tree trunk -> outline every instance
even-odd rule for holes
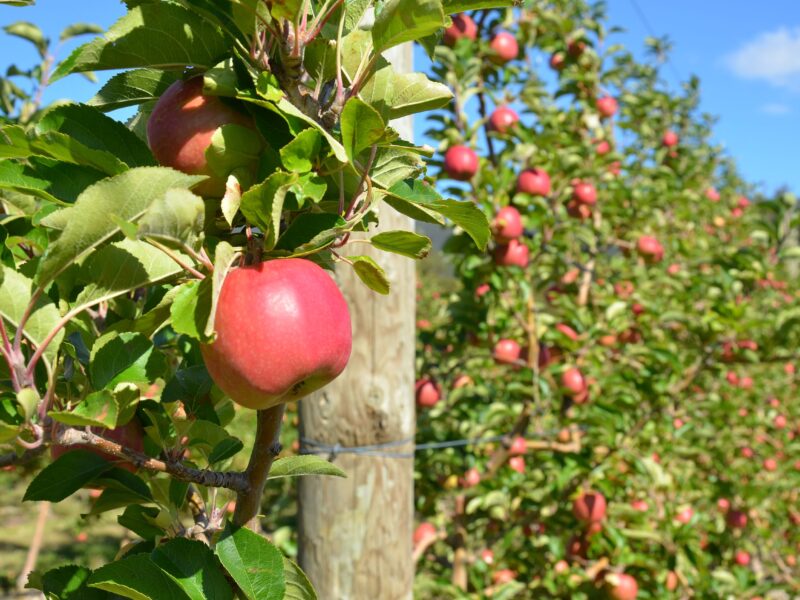
[[[412,554],[413,500],[413,458],[342,453],[335,457],[335,463],[347,473],[347,479],[328,477],[302,477],[299,484],[300,526],[300,563],[322,598],[341,600],[402,600],[411,599],[414,572]],[[347,369],[335,382],[300,403],[301,431],[305,439],[343,448],[409,440],[413,441],[384,449],[386,453],[412,453],[415,428],[414,388],[415,316],[415,261],[359,245],[357,255],[370,254],[385,270],[393,286],[388,297],[370,291],[347,266],[338,269],[337,278],[350,307],[353,324],[353,352]],[[382,204],[379,214],[381,230],[413,229],[412,221]],[[412,48],[407,45],[394,49],[388,58],[399,72],[411,70]],[[413,132],[410,117],[391,123],[405,139],[411,139]]]

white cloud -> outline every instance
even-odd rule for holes
[[[793,111],[791,109],[788,105],[779,103],[767,103],[761,107],[761,112],[771,115],[778,116],[789,114]]]
[[[776,86],[785,87],[800,90],[800,27],[791,28],[783,27],[775,31],[763,33],[745,44],[739,49],[725,57],[725,63],[734,74],[746,79],[764,80]]]

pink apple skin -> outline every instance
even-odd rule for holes
[[[477,35],[477,26],[471,17],[466,14],[458,14],[452,16],[452,25],[444,30],[443,40],[444,44],[452,48],[459,39],[465,38],[475,42]]]
[[[707,199],[713,202],[718,202],[720,199],[720,194],[714,187],[710,187],[706,189],[705,194]]]
[[[679,141],[679,136],[675,132],[671,130],[667,130],[662,137],[662,144],[666,147],[673,147],[677,145]]]
[[[468,488],[473,487],[479,484],[481,480],[481,476],[479,471],[473,467],[466,472],[463,479],[462,484],[463,487]]]
[[[499,266],[512,266],[527,267],[529,260],[529,248],[524,244],[516,239],[512,239],[506,244],[496,246],[494,253],[494,262]]]
[[[216,130],[223,125],[233,124],[254,128],[253,120],[247,115],[231,107],[218,97],[202,95],[203,77],[195,77],[189,80],[174,82],[158,100],[147,122],[147,137],[149,145],[156,159],[160,164],[171,167],[188,174],[211,175],[209,179],[194,188],[198,194],[209,196],[222,196],[225,190],[225,181],[213,175],[208,168],[205,153]]]
[[[500,65],[504,64],[516,58],[519,52],[519,47],[516,39],[510,32],[501,31],[494,36],[490,43],[490,47],[493,52],[490,56],[490,60],[494,63]]]
[[[549,62],[549,66],[554,70],[559,71],[563,69],[565,62],[565,58],[563,53],[557,52],[552,55]]]
[[[520,359],[521,353],[521,347],[519,343],[514,340],[508,339],[500,339],[495,345],[493,352],[493,356],[498,363],[507,364],[514,364]]]
[[[603,520],[606,514],[607,506],[605,497],[600,492],[588,492],[580,495],[573,501],[572,512],[577,520],[587,523],[599,522]]]
[[[682,524],[686,524],[690,523],[694,513],[692,507],[688,507],[681,510],[675,517],[675,521],[676,521]]]
[[[605,140],[600,140],[602,141],[597,142],[595,146],[595,151],[599,156],[603,156],[607,154],[611,151],[611,147],[609,142]]]
[[[506,106],[498,106],[492,113],[489,118],[488,125],[490,130],[499,132],[500,133],[507,133],[513,126],[519,122],[519,116],[514,110]]]
[[[751,557],[749,553],[745,551],[737,551],[735,555],[735,561],[738,565],[743,566],[748,566],[750,563]]]
[[[595,187],[591,184],[587,182],[578,182],[574,185],[573,194],[573,199],[580,204],[589,205],[594,205],[597,200],[597,195]]]
[[[226,277],[219,297],[215,320],[216,341],[201,346],[203,357],[210,374],[217,385],[237,403],[248,408],[263,409],[305,396],[329,383],[343,371],[349,359],[352,343],[350,315],[346,301],[331,277],[319,266],[308,260],[295,258],[266,261],[255,265],[233,269]]]
[[[493,228],[495,240],[501,243],[506,243],[521,236],[524,230],[520,213],[515,207],[507,206],[498,211],[493,222]]]
[[[548,196],[551,191],[551,182],[548,173],[542,169],[534,168],[523,170],[519,175],[517,181],[517,193],[526,193],[531,195]]]
[[[660,242],[654,237],[646,235],[641,235],[637,241],[637,250],[640,255],[649,262],[658,262],[663,259],[664,253],[664,249]]]
[[[572,340],[577,341],[580,335],[570,326],[563,323],[558,323],[555,327],[558,331]]]
[[[587,390],[587,384],[585,378],[579,369],[575,367],[571,367],[564,372],[561,377],[561,387],[571,395],[578,395]]]
[[[525,473],[525,464],[523,456],[512,456],[509,460],[509,465],[511,469],[519,473]]]
[[[478,156],[471,148],[461,145],[449,147],[444,156],[444,169],[450,178],[461,181],[466,181],[472,178],[478,170],[479,164]]]
[[[516,436],[509,448],[509,454],[514,455],[524,455],[527,451],[527,443],[524,437],[520,436]]]
[[[431,522],[423,522],[418,526],[414,532],[412,541],[415,546],[428,539],[437,535],[437,529]]]
[[[603,117],[608,118],[612,117],[617,111],[618,107],[617,100],[610,96],[605,96],[598,99],[596,103],[596,107],[598,111]]]
[[[639,499],[631,502],[631,508],[637,511],[641,512],[645,512],[649,510],[649,506],[647,502],[643,500]]]
[[[610,575],[606,576],[606,588],[608,600],[636,600],[638,593],[638,585],[636,580],[630,575],[622,573]]]
[[[417,405],[421,407],[432,407],[440,400],[441,395],[437,385],[430,378],[424,378],[417,381],[415,385],[415,392]]]

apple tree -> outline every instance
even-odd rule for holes
[[[326,269],[351,268],[376,293],[389,293],[386,276],[375,260],[359,255],[357,242],[416,259],[427,254],[431,240],[408,230],[369,235],[381,208],[435,222],[456,224],[483,248],[489,239],[488,220],[474,203],[446,199],[420,181],[429,151],[399,138],[389,121],[448,103],[451,90],[419,73],[396,73],[383,54],[399,44],[440,36],[451,12],[488,5],[484,2],[424,0],[290,2],[181,0],[129,0],[124,17],[56,65],[33,26],[22,21],[6,28],[42,46],[43,65],[31,73],[42,87],[70,74],[118,70],[89,102],[43,106],[3,78],[0,159],[0,284],[0,466],[25,465],[34,472],[24,500],[59,502],[87,486],[101,491],[89,513],[119,512],[118,522],[136,537],[111,562],[93,570],[74,564],[32,574],[27,584],[51,598],[312,598],[316,595],[301,570],[258,533],[262,494],[267,479],[307,474],[345,475],[332,464],[313,456],[280,458],[279,432],[286,403],[323,386],[343,370],[350,352],[349,309]],[[238,406],[253,410],[254,442],[244,471],[229,468],[245,446],[228,428]],[[218,489],[235,493],[236,507],[231,519],[217,501]],[[131,106],[136,114],[124,125],[106,113]]]
[[[728,156],[711,141],[713,118],[698,111],[700,82],[692,77],[676,93],[662,78],[666,41],[648,39],[649,58],[641,62],[614,41],[601,4],[567,0],[536,3],[524,9],[479,10],[457,14],[433,56],[433,71],[454,93],[448,109],[430,117],[429,135],[439,141],[440,173],[433,179],[439,189],[477,205],[492,222],[493,239],[488,253],[473,247],[466,232],[456,230],[443,247],[452,259],[458,290],[443,294],[421,282],[417,397],[420,441],[447,447],[418,454],[416,507],[421,523],[415,536],[419,598],[510,597],[609,598],[722,597],[755,598],[772,593],[797,594],[798,498],[800,463],[796,374],[798,323],[795,237],[798,220],[794,195],[755,196]]]

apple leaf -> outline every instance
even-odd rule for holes
[[[377,248],[382,250],[399,254],[410,258],[419,259],[425,258],[431,250],[431,241],[428,237],[409,231],[389,231],[377,234],[370,239],[371,243]]]
[[[389,280],[386,274],[383,270],[371,257],[365,256],[350,256],[346,259],[351,262],[353,268],[361,281],[371,289],[381,294],[386,295],[389,293],[391,285]]]
[[[381,52],[400,44],[413,41],[434,33],[445,26],[445,18],[441,0],[388,0],[376,10],[375,20],[372,30],[373,43],[376,51]]]
[[[180,74],[176,72],[145,68],[124,71],[115,75],[86,103],[104,112],[157,100],[160,96],[171,84],[180,79]]]
[[[341,117],[342,142],[349,158],[352,163],[363,150],[381,141],[385,133],[385,124],[379,113],[375,109],[358,98],[351,98],[345,105]]]
[[[157,547],[150,555],[153,562],[176,579],[193,600],[204,600],[208,599],[231,600],[234,596],[231,586],[227,582],[217,559],[210,548],[201,542],[182,538],[175,538]]]
[[[115,428],[118,416],[118,406],[114,396],[109,390],[102,390],[98,392],[91,393],[81,400],[72,411],[52,411],[48,413],[54,420],[72,426],[94,426],[110,428]]]
[[[120,383],[148,383],[155,380],[164,369],[164,356],[145,335],[131,332],[112,332],[103,335],[95,341],[91,349],[89,375],[95,389],[113,388]]]
[[[268,251],[274,248],[279,230],[285,197],[292,187],[298,180],[298,174],[279,171],[269,176],[265,181],[252,187],[242,195],[240,209],[248,222],[260,229],[264,235],[264,248]]]
[[[270,479],[292,477],[308,475],[324,475],[340,477],[346,477],[346,473],[337,466],[330,462],[318,456],[312,455],[299,455],[287,457],[277,459],[272,466],[268,478]]]
[[[180,286],[170,309],[172,327],[177,333],[186,335],[203,342],[209,341],[205,334],[206,328],[211,310],[213,288],[211,280],[207,278],[201,281],[196,280],[185,283]]]
[[[449,15],[467,11],[488,9],[495,8],[503,8],[513,6],[518,3],[514,0],[443,0],[443,4],[444,12]]]
[[[229,523],[215,547],[215,553],[228,573],[239,587],[243,595],[249,600],[284,600],[286,587],[283,570],[283,557],[278,549],[265,538],[246,528],[236,528]]]
[[[76,449],[65,453],[38,473],[30,483],[23,497],[23,501],[39,501],[44,500],[58,503],[105,472],[112,468],[112,464],[101,456],[86,450]]]
[[[74,565],[66,565],[46,572],[41,577],[41,587],[35,587],[43,592],[47,598],[57,598],[61,600],[108,600],[107,594],[99,590],[89,588],[85,585],[93,571],[85,567]],[[28,588],[32,587],[29,580]]]
[[[313,168],[317,160],[322,149],[322,137],[318,130],[310,128],[301,132],[290,142],[280,150],[280,154],[281,160],[285,168],[292,172],[299,173],[307,173]]]
[[[286,594],[285,598],[288,600],[317,600],[317,595],[306,574],[302,571],[298,565],[288,558],[283,556],[284,575],[286,582]]]
[[[87,582],[89,586],[135,600],[158,600],[166,598],[173,600],[192,600],[191,596],[183,589],[177,580],[154,563],[150,557],[144,554],[134,554],[117,561],[104,565],[92,573]]]

